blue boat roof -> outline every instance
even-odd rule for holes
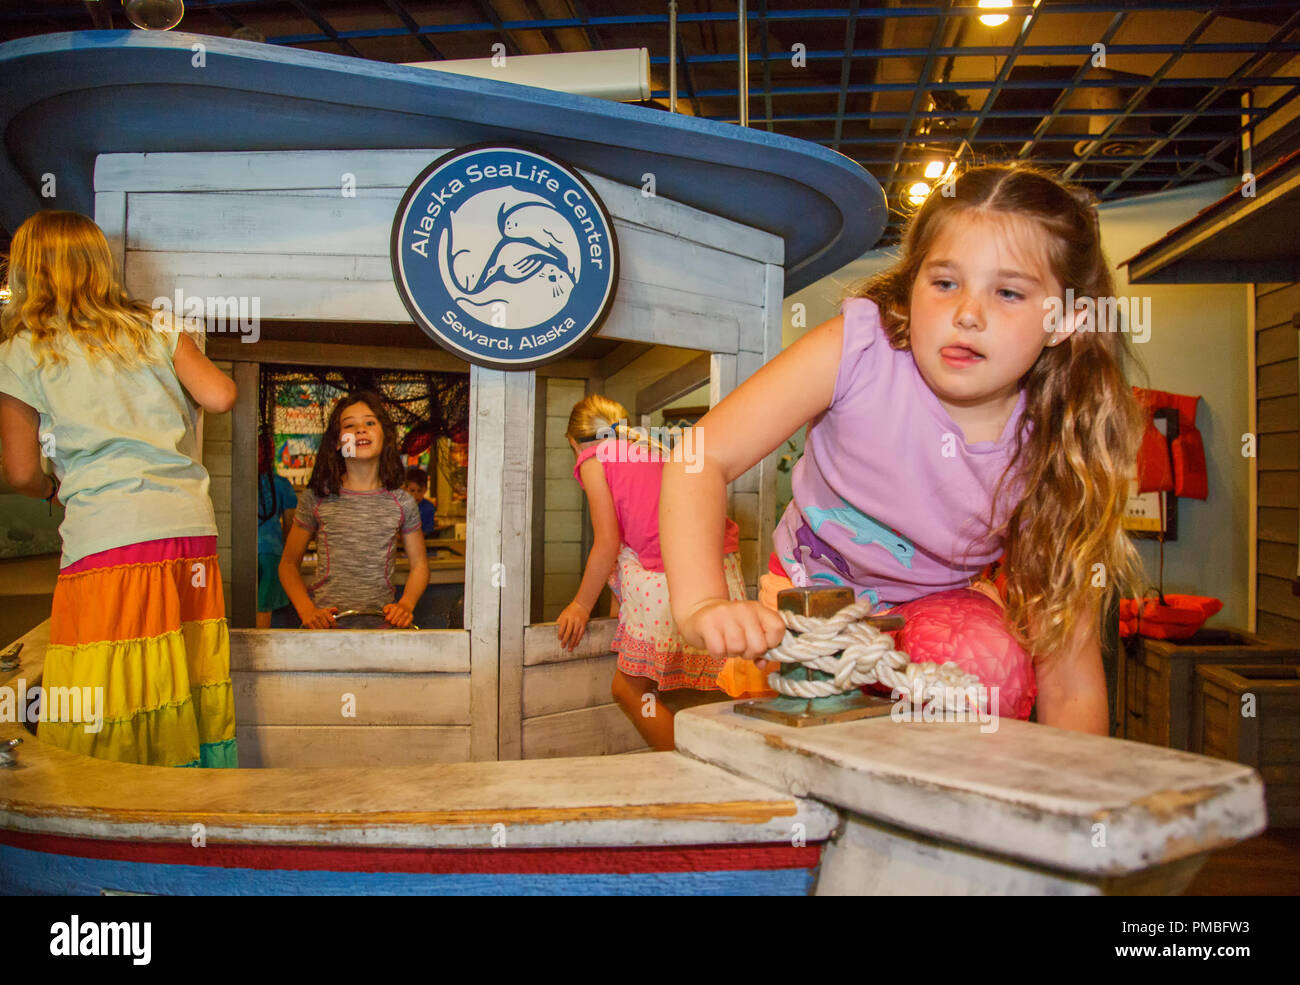
[[[754,129],[555,91],[287,47],[187,33],[101,30],[39,35],[0,44],[0,116],[5,142],[0,158],[0,223],[10,232],[43,205],[93,214],[93,167],[98,153],[452,147],[488,141],[525,143],[583,169],[634,187],[653,171],[657,194],[783,237],[786,251],[785,293],[793,293],[851,261],[873,246],[887,221],[885,198],[873,177],[854,161],[818,144]],[[56,197],[41,199],[42,174],[56,175]],[[206,66],[193,67],[192,44],[204,44]]]

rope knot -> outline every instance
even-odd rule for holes
[[[846,693],[862,685],[881,684],[908,697],[913,704],[936,700],[945,710],[962,711],[972,705],[985,712],[987,697],[977,676],[965,672],[955,663],[913,663],[906,654],[895,649],[888,635],[862,619],[871,615],[873,604],[866,600],[853,603],[824,618],[779,610],[787,628],[782,642],[767,653],[767,658],[788,665],[795,664],[829,675],[830,679],[802,680],[778,673],[769,674],[769,685],[783,695],[800,698],[824,698]]]

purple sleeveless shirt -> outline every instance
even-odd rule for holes
[[[875,303],[862,297],[844,301],[843,349],[830,408],[809,423],[804,453],[791,474],[793,498],[773,533],[775,554],[796,586],[850,586],[858,597],[895,605],[937,592],[968,586],[984,566],[1002,556],[1004,539],[991,536],[987,524],[994,488],[1014,453],[1015,435],[1026,404],[1023,389],[999,440],[969,443],[921,376],[910,351],[894,350],[884,332]],[[1015,485],[1004,491],[999,526],[1019,497]]]

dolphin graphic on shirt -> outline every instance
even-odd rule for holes
[[[900,564],[910,569],[915,551],[914,545],[902,535],[846,503],[840,507],[825,509],[814,507],[805,508],[804,512],[812,526],[813,533],[819,530],[824,523],[831,522],[838,524],[854,535],[853,542],[857,544],[877,544],[891,553]]]
[[[809,552],[809,560],[823,558],[842,574],[847,577],[850,573],[846,560],[836,551],[817,536],[806,522],[801,522],[796,532],[796,555],[800,547],[807,548]]]
[[[792,557],[782,556],[782,560],[789,566],[787,570],[791,572],[792,583],[797,587],[811,587],[809,583],[813,580],[822,580],[838,586],[852,588],[844,580],[833,574],[820,572],[808,576],[803,566]],[[856,597],[860,599],[865,596],[875,605],[879,605],[879,595],[873,588],[865,588],[856,592]]]

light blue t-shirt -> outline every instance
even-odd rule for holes
[[[65,506],[65,517],[59,528],[63,543],[61,568],[100,551],[158,539],[217,535],[215,516],[209,496],[209,475],[198,459],[194,412],[172,364],[180,333],[160,332],[153,360],[126,370],[104,357],[91,357],[78,342],[65,338],[62,349],[68,361],[38,365],[28,331],[22,331],[0,345],[0,390],[39,411],[39,439],[60,483],[59,499]]]

